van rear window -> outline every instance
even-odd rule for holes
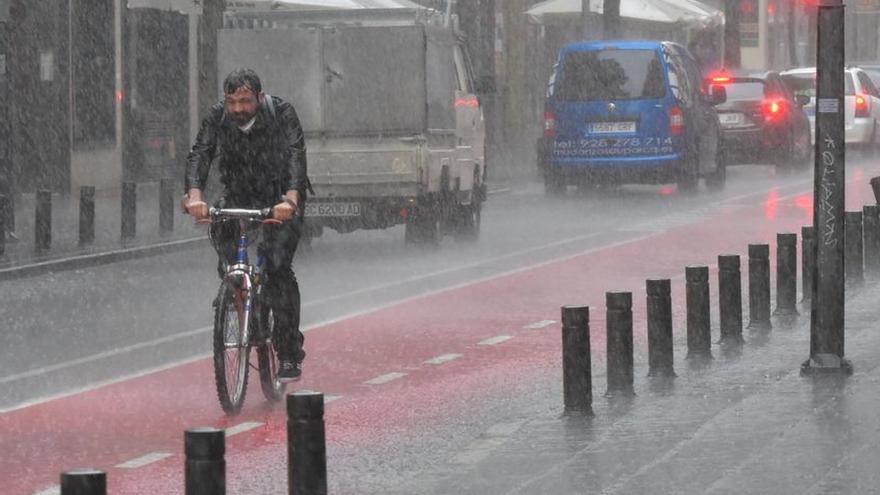
[[[666,87],[664,74],[656,50],[638,50],[604,49],[606,50],[572,52],[567,54],[563,60],[562,73],[557,93],[559,99],[565,101],[615,100],[630,99],[657,99],[665,96]]]

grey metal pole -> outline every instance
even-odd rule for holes
[[[159,201],[159,226],[160,234],[168,234],[174,231],[174,212],[175,206],[174,195],[175,185],[173,179],[165,178],[160,180]]]
[[[806,304],[811,302],[814,288],[813,284],[815,269],[815,229],[811,226],[803,226],[802,231],[802,302]]]
[[[863,232],[862,211],[846,211],[844,215],[845,233],[844,252],[845,250],[845,276],[846,284],[850,286],[859,286],[863,284],[864,280],[863,255]]]
[[[669,279],[654,279],[646,281],[647,303],[647,322],[649,365],[649,371],[648,376],[655,376],[672,377],[676,376],[674,369],[673,333],[671,299],[671,283]]]
[[[719,273],[719,295],[720,343],[738,345],[744,342],[742,334],[742,296],[740,262],[740,255],[719,255],[718,259]]]
[[[225,435],[224,430],[208,427],[186,429],[184,438],[185,448],[185,495],[224,495],[226,491]]]
[[[323,416],[324,410],[324,395],[318,392],[302,391],[287,395],[288,467],[288,483],[290,495],[327,495],[327,488],[325,429]]]
[[[813,216],[816,239],[815,248],[816,265],[814,275],[815,287],[812,300],[810,357],[801,367],[802,374],[823,371],[851,373],[853,368],[844,357],[844,325],[845,303],[843,216],[845,205],[844,55],[845,8],[840,0],[818,6],[817,27],[817,68],[816,145],[814,176],[814,205]]]
[[[591,353],[589,318],[589,306],[565,306],[561,308],[562,324],[563,380],[564,407],[566,411],[578,411],[587,412],[591,411],[592,398]]]
[[[793,233],[777,233],[776,295],[777,302],[776,309],[774,314],[778,316],[790,316],[799,314],[796,307],[797,301],[797,235]]]
[[[5,216],[2,209],[5,201],[5,196],[0,193],[0,257],[3,257],[5,255],[6,233]]]
[[[79,243],[81,246],[93,243],[95,239],[95,188],[92,186],[81,186],[80,191],[79,220]]]
[[[632,296],[631,292],[606,292],[606,344],[607,386],[606,397],[634,395],[633,385],[634,381],[633,339]]]
[[[61,487],[60,491],[61,495],[106,495],[106,472],[94,469],[87,468],[83,469],[75,469],[64,472],[61,476]]]
[[[880,273],[880,206],[876,205],[865,205],[863,208],[863,227],[864,259],[865,275],[871,278],[876,278]]]
[[[135,237],[136,229],[136,183],[132,182],[125,182],[122,184],[121,209],[121,236],[124,241]]]
[[[686,358],[711,357],[710,299],[709,278],[709,271],[707,266],[691,266],[685,268],[686,278],[687,333],[688,354]]]
[[[46,190],[37,190],[36,195],[35,230],[35,247],[38,252],[44,252],[49,250],[51,246],[52,202],[52,196],[50,191]]]
[[[769,256],[769,244],[750,244],[748,248],[749,260],[749,321],[748,328],[755,330],[766,330],[771,328],[770,313],[770,279]]]

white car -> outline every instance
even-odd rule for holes
[[[856,67],[850,67],[845,70],[845,140],[848,145],[854,145],[868,149],[875,149],[880,148],[880,139],[878,125],[880,121],[880,92],[865,71]],[[815,142],[816,68],[799,68],[779,73],[783,80],[794,93],[810,96],[810,102],[802,108],[810,120],[811,127],[812,142]]]

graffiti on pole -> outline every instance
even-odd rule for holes
[[[824,139],[825,149],[822,153],[822,160],[823,168],[821,180],[821,189],[822,193],[819,207],[824,213],[824,223],[822,231],[823,239],[825,245],[835,247],[839,241],[838,236],[835,236],[835,231],[837,224],[837,212],[832,201],[835,189],[834,175],[835,163],[835,159],[834,150],[836,150],[836,144],[832,137],[827,134]]]

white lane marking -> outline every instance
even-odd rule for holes
[[[40,491],[34,493],[33,495],[60,495],[61,491],[60,490],[60,486],[56,485],[51,487],[50,487]]]
[[[424,364],[435,365],[439,365],[462,357],[462,354],[449,353],[451,354],[445,354],[435,357],[424,362]]]
[[[326,395],[324,399],[324,404],[328,404],[342,398],[342,396],[332,395]]]
[[[526,329],[542,329],[557,322],[554,320],[544,320],[527,325],[522,328]]]
[[[198,329],[164,337],[146,342],[139,343],[77,359],[12,375],[0,378],[0,385],[10,382],[39,375],[90,362],[156,345],[161,344],[211,331],[213,327],[204,327]]]
[[[162,460],[172,456],[172,453],[158,452],[154,452],[130,460],[119,464],[115,466],[116,468],[129,469],[134,469],[142,467]]]
[[[499,447],[509,440],[511,436],[522,427],[524,421],[519,422],[507,423],[500,423],[492,426],[462,452],[455,456],[453,462],[457,464],[473,465],[487,458]]]
[[[401,378],[407,375],[406,373],[398,372],[392,372],[374,378],[363,383],[370,385],[378,385],[390,382]]]
[[[494,337],[481,341],[476,345],[495,345],[506,341],[512,338],[511,336],[507,335],[500,335],[495,337]]]
[[[257,428],[263,425],[265,423],[257,422],[244,422],[237,425],[230,427],[225,430],[225,437],[229,437],[235,435]]]

